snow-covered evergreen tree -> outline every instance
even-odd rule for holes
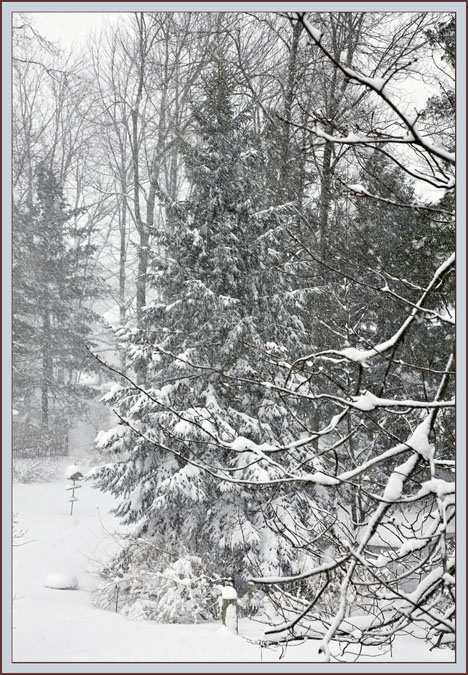
[[[15,375],[13,397],[15,407],[20,413],[19,424],[25,414],[41,427],[41,437],[38,441],[45,453],[49,452],[54,429],[66,430],[79,411],[87,391],[76,383],[76,373],[84,369],[94,369],[97,365],[86,355],[85,346],[90,338],[93,321],[96,317],[85,303],[98,292],[97,284],[88,271],[88,264],[94,250],[78,223],[79,212],[70,209],[65,202],[62,189],[52,171],[41,165],[37,172],[35,194],[24,207],[14,207],[13,238],[13,366]]]
[[[320,496],[318,490],[301,491],[281,485],[272,495],[216,479],[216,468],[228,462],[233,480],[243,466],[243,474],[254,481],[280,477],[273,467],[254,451],[252,442],[274,443],[279,438],[291,440],[307,427],[307,417],[254,382],[273,379],[276,365],[287,350],[290,356],[301,353],[308,338],[301,318],[304,292],[278,271],[278,262],[284,261],[284,235],[277,215],[257,215],[264,205],[260,184],[262,157],[255,151],[248,107],[234,97],[235,83],[225,62],[218,58],[205,80],[203,102],[194,108],[197,141],[185,150],[185,161],[191,189],[186,201],[172,207],[160,257],[154,256],[152,280],[158,297],[145,309],[145,329],[123,332],[133,368],[146,367],[146,388],[126,386],[108,396],[122,418],[121,425],[98,438],[98,445],[117,454],[115,462],[96,471],[98,486],[119,496],[118,514],[128,522],[141,520],[145,535],[157,538],[176,549],[183,546],[210,561],[221,576],[248,576],[262,560],[262,569],[276,572],[297,569],[296,541],[274,536],[267,523],[281,515],[286,527],[292,517],[305,529],[320,519],[312,511]],[[213,435],[222,438],[226,448],[213,441]],[[199,467],[212,467],[211,475]],[[283,366],[278,382],[287,373]],[[194,370],[191,363],[207,368]],[[302,459],[299,448],[294,461]]]

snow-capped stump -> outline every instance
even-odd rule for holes
[[[237,593],[234,587],[230,585],[227,585],[222,588],[222,623],[227,627],[237,633],[238,631],[238,608]]]
[[[75,575],[69,573],[61,572],[55,572],[49,574],[46,579],[44,585],[48,588],[60,590],[76,590],[78,587],[78,581]]]

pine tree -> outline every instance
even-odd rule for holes
[[[294,518],[306,528],[317,520],[312,511],[319,495],[313,490],[306,494],[283,487],[268,496],[221,480],[200,469],[197,464],[212,468],[212,474],[226,461],[233,479],[241,467],[251,464],[247,472],[252,480],[277,477],[271,467],[254,453],[252,441],[273,442],[279,437],[291,439],[304,428],[298,420],[301,410],[291,414],[288,404],[263,388],[245,383],[270,379],[277,361],[288,351],[291,357],[303,351],[307,337],[302,319],[304,297],[299,288],[293,288],[287,276],[278,274],[278,261],[284,259],[284,242],[276,215],[256,215],[264,200],[256,180],[261,181],[262,159],[254,149],[248,109],[234,102],[235,85],[226,63],[218,59],[206,80],[203,101],[195,109],[197,144],[185,148],[185,162],[191,190],[187,201],[172,208],[162,259],[155,256],[152,278],[157,297],[145,310],[145,329],[125,334],[134,368],[147,366],[147,393],[130,385],[109,396],[122,418],[122,425],[99,437],[98,446],[117,452],[120,459],[95,473],[99,486],[116,494],[121,499],[117,512],[127,522],[141,521],[146,535],[163,541],[165,546],[184,547],[203,557],[221,576],[247,576],[262,560],[265,570],[273,572],[297,569],[298,559],[294,541],[273,538],[267,523],[279,513]],[[227,459],[229,453],[211,441],[213,432],[237,449],[235,459]],[[171,448],[176,454],[155,448]],[[294,459],[300,461],[301,449]]]
[[[84,232],[77,224],[78,211],[69,209],[63,197],[63,192],[51,170],[43,166],[38,169],[35,194],[26,207],[14,209],[13,240],[13,330],[14,406],[42,429],[38,442],[45,454],[51,451],[55,435],[64,440],[71,421],[78,415],[87,391],[76,383],[77,372],[97,366],[87,357],[85,347],[91,332],[91,326],[96,317],[86,305],[86,301],[97,294],[98,286],[90,276],[87,268],[94,249],[83,236]]]

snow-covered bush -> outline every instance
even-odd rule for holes
[[[162,623],[195,623],[219,618],[219,600],[222,584],[214,575],[208,575],[200,557],[186,554],[177,557],[161,549],[156,543],[133,537],[121,553],[112,560],[101,572],[105,580],[94,593],[93,602],[97,607],[120,612],[132,619],[143,619],[152,620]]]
[[[27,483],[48,482],[57,477],[57,467],[55,461],[42,458],[38,459],[26,458],[15,458],[13,461],[13,482],[20,483]]]
[[[274,612],[272,604],[269,599],[268,595],[261,589],[250,584],[247,593],[246,593],[238,597],[238,604],[240,616],[252,617],[254,616],[258,618],[265,616],[271,616]]]

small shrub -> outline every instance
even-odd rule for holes
[[[57,469],[56,462],[50,459],[44,458],[37,459],[23,458],[15,458],[13,461],[13,482],[20,483],[25,483],[48,482],[57,477]]]
[[[165,623],[195,623],[219,618],[219,599],[222,585],[217,578],[206,573],[206,567],[200,557],[183,552],[177,557],[158,547],[156,543],[136,538],[131,540],[124,549],[101,573],[105,580],[93,594],[93,603],[99,608],[120,612],[132,619],[145,619]]]

